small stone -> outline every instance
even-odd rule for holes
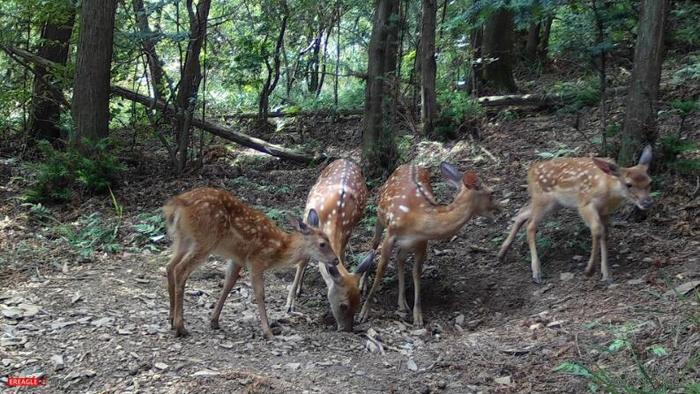
[[[409,359],[406,365],[409,370],[414,371],[414,372],[418,370],[418,366],[417,365],[413,359]]]
[[[494,379],[494,382],[500,384],[506,385],[510,385],[512,383],[511,376],[502,376],[504,377],[499,377]]]
[[[652,263],[654,261],[653,258],[649,257],[646,257],[642,259],[642,262],[647,263]]]
[[[557,321],[553,321],[547,324],[546,327],[549,328],[561,328],[563,321],[559,321],[561,320]]]
[[[54,364],[56,370],[58,370],[63,369],[65,365],[64,362],[64,357],[61,355],[54,355],[50,357],[50,361]]]
[[[2,365],[6,367],[12,364],[12,360],[8,358],[3,358],[1,361]]]
[[[232,349],[234,346],[235,345],[231,342],[222,342],[224,343],[220,343],[219,346],[226,349]]]
[[[211,376],[218,376],[220,373],[216,371],[210,370],[208,370],[204,369],[206,370],[201,370],[194,373],[193,372],[193,376],[202,376],[206,377]]]
[[[427,329],[423,328],[419,329],[418,329],[411,332],[411,335],[416,336],[423,336],[427,334],[428,333]]]
[[[465,317],[463,314],[459,314],[455,319],[455,323],[458,325],[462,326],[464,325]]]
[[[637,278],[639,279],[634,279],[627,281],[627,284],[632,285],[639,285],[644,283],[647,281],[643,278]]]
[[[562,272],[560,275],[560,280],[564,281],[568,281],[573,279],[575,275],[573,274],[575,273],[567,272]]]
[[[120,329],[117,330],[117,333],[120,335],[129,335],[133,334],[133,332],[129,330],[120,328]]]
[[[445,389],[447,386],[447,382],[442,380],[441,380],[437,382],[437,387],[440,389]]]
[[[91,322],[91,324],[98,327],[102,327],[110,325],[112,322],[113,318],[109,317],[105,317],[98,319]]]
[[[4,317],[11,319],[20,319],[23,315],[23,310],[18,307],[4,307],[3,305],[3,308],[1,312]]]
[[[24,318],[25,317],[32,317],[38,314],[41,308],[37,305],[30,304],[26,304],[22,303],[17,306],[23,310],[22,314]]]
[[[574,261],[581,261],[583,260],[583,256],[580,255],[576,255],[572,257]]]
[[[154,367],[158,369],[163,370],[167,369],[169,366],[170,365],[160,362],[158,362],[154,364]]]
[[[302,363],[287,363],[286,365],[285,363],[285,368],[288,369],[293,370],[297,370],[300,368],[301,364]]]
[[[541,323],[536,323],[529,326],[529,329],[534,331],[535,330],[543,328],[545,326]]]

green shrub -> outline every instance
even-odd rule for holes
[[[56,231],[59,236],[67,241],[80,256],[85,257],[89,257],[96,251],[102,251],[108,253],[115,253],[122,249],[117,240],[119,226],[106,223],[102,218],[99,213],[93,213],[78,220],[77,226],[64,224],[56,227]]]
[[[39,143],[39,148],[44,156],[44,161],[33,166],[36,174],[36,179],[26,192],[25,199],[30,202],[64,202],[69,200],[76,194],[81,195],[85,193],[106,193],[124,169],[116,157],[109,150],[109,144],[106,139],[92,146],[92,150],[89,156],[84,154],[75,148],[67,148],[64,152],[53,148],[50,143],[43,141]]]
[[[584,107],[589,106],[597,105],[600,100],[600,83],[598,79],[593,77],[579,79],[575,81],[559,82],[555,83],[553,89],[553,93],[564,97],[565,104],[560,111],[567,112],[574,112],[578,111]]]
[[[667,136],[660,139],[661,150],[661,154],[664,159],[663,161],[664,165],[682,175],[697,175],[700,171],[700,159],[697,158],[687,157],[687,154],[698,149],[697,144],[693,141],[682,139],[677,136]]]
[[[444,139],[452,139],[456,138],[460,131],[471,131],[477,124],[485,112],[482,106],[465,91],[443,91],[437,96],[438,106],[441,111],[436,123],[435,132],[438,137]]]

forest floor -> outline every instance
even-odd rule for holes
[[[463,169],[476,169],[504,207],[494,224],[479,218],[468,223],[454,240],[432,243],[423,275],[425,329],[416,329],[396,311],[397,285],[393,263],[366,323],[357,325],[354,333],[336,332],[329,315],[323,282],[317,270],[308,270],[296,314],[289,317],[283,307],[294,269],[266,274],[267,312],[283,331],[271,341],[263,339],[248,277],[245,273],[226,303],[219,332],[209,329],[208,319],[222,286],[224,263],[215,257],[190,277],[185,298],[185,317],[191,337],[175,338],[169,327],[165,269],[170,253],[158,223],[159,208],[170,196],[198,186],[224,187],[277,220],[287,211],[301,212],[308,191],[322,167],[303,168],[236,148],[212,150],[202,171],[178,179],[170,175],[162,153],[139,141],[131,154],[134,162],[114,196],[124,212],[117,216],[111,197],[93,197],[64,207],[48,207],[42,215],[19,200],[29,178],[28,166],[7,156],[0,157],[0,313],[0,377],[41,374],[49,380],[38,392],[190,393],[269,392],[349,393],[366,392],[472,393],[481,392],[584,392],[594,385],[608,391],[632,387],[687,392],[697,389],[700,341],[698,300],[692,290],[682,296],[671,289],[700,280],[700,202],[694,181],[666,174],[654,179],[658,202],[643,221],[635,221],[628,206],[613,216],[609,245],[614,284],[583,276],[591,236],[575,212],[558,211],[541,226],[539,246],[546,283],[538,286],[531,282],[527,248],[521,235],[503,263],[498,263],[495,255],[516,211],[527,199],[524,174],[538,153],[573,149],[583,157],[598,149],[589,143],[598,133],[597,110],[583,110],[578,131],[573,128],[577,116],[558,112],[516,111],[506,118],[492,117],[481,129],[479,140],[413,143],[407,136],[404,155],[432,167],[440,200],[448,202],[453,191],[437,177],[436,164],[447,159]],[[286,126],[306,131],[302,138],[319,140],[325,151],[343,157],[358,157],[360,120],[351,117],[330,123],[298,120]],[[354,257],[367,252],[372,232],[372,219],[365,219],[356,229],[349,250]],[[88,240],[103,228],[116,237],[109,246],[90,245]],[[302,143],[300,134],[291,132],[274,138],[283,144]],[[677,127],[678,118],[666,117],[660,126],[667,133]],[[368,335],[383,344],[383,352],[368,350]],[[699,118],[688,119],[688,130],[698,130]]]

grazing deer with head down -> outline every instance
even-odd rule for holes
[[[174,238],[173,250],[174,254],[167,267],[168,287],[170,302],[170,317],[172,328],[176,330],[176,336],[187,336],[183,318],[183,298],[186,281],[192,272],[205,261],[209,255],[214,254],[230,259],[226,274],[224,288],[217,302],[211,318],[211,327],[217,330],[220,312],[227,297],[238,279],[242,267],[246,265],[251,274],[251,281],[265,337],[269,338],[273,335],[268,322],[265,304],[263,273],[266,269],[295,265],[312,258],[330,265],[338,263],[327,236],[318,229],[319,220],[315,210],[309,210],[306,224],[300,219],[291,220],[296,232],[287,233],[280,229],[264,214],[247,206],[227,191],[210,188],[198,188],[173,198],[163,207],[169,234]]]
[[[319,269],[328,288],[327,295],[338,330],[352,331],[354,317],[362,298],[357,284],[362,274],[371,266],[374,254],[370,253],[354,272],[349,272],[346,267],[345,250],[352,231],[363,215],[368,193],[364,177],[359,166],[350,160],[340,159],[328,165],[322,172],[309,194],[306,205],[306,213],[314,210],[318,213],[320,229],[328,238],[332,249],[340,261],[338,266],[329,266],[319,262]],[[306,263],[298,265],[294,281],[287,300],[287,312],[293,312],[296,298],[300,291]]]
[[[498,210],[497,204],[493,201],[492,192],[482,187],[476,173],[470,172],[463,175],[455,168],[447,163],[442,163],[440,167],[443,175],[451,184],[457,187],[459,191],[453,202],[448,205],[437,204],[434,198],[428,169],[412,165],[403,165],[396,169],[379,191],[377,223],[373,243],[374,248],[378,247],[384,228],[388,229],[381,246],[381,256],[373,283],[360,314],[361,322],[367,319],[372,296],[382,282],[383,277],[393,246],[397,244],[398,307],[399,311],[408,311],[408,306],[405,295],[404,266],[409,253],[414,253],[415,259],[413,270],[414,294],[413,321],[415,326],[423,326],[423,320],[421,304],[421,282],[422,268],[426,257],[428,241],[449,238],[455,234],[474,216],[482,216],[493,217],[493,212]]]
[[[530,202],[521,209],[515,219],[512,227],[498,254],[498,259],[502,260],[513,241],[519,229],[527,222],[527,237],[531,255],[532,280],[538,284],[542,282],[541,267],[536,248],[536,232],[537,226],[547,213],[558,206],[577,209],[581,217],[590,229],[592,237],[592,250],[585,272],[587,276],[591,276],[595,270],[595,264],[599,256],[603,281],[613,281],[608,268],[607,243],[609,215],[625,200],[630,201],[643,210],[650,208],[653,203],[650,193],[651,179],[648,174],[648,168],[652,158],[651,146],[646,146],[637,165],[620,169],[615,163],[597,158],[560,158],[533,164],[529,169],[527,178]]]

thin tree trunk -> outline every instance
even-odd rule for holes
[[[480,93],[481,87],[483,82],[482,78],[483,70],[482,47],[483,39],[483,27],[475,27],[470,34],[470,46],[472,53],[472,58],[469,82],[469,89],[468,89],[473,97],[478,97]]]
[[[277,38],[273,55],[273,64],[270,65],[269,60],[265,59],[267,70],[267,77],[260,95],[258,117],[259,121],[264,121],[267,117],[269,110],[269,98],[276,87],[280,76],[280,69],[281,61],[280,57],[286,31],[288,19],[288,12],[285,8],[281,24],[280,31]]]
[[[537,57],[540,37],[541,23],[537,22],[531,24],[528,30],[528,34],[525,49],[525,54],[527,59],[531,60],[535,60]]]
[[[178,113],[175,121],[176,143],[176,169],[179,174],[184,171],[188,155],[188,150],[191,134],[191,123],[196,103],[198,89],[202,77],[199,57],[203,43],[206,37],[207,23],[211,0],[202,0],[197,3],[196,14],[191,0],[187,0],[187,5],[190,27],[189,40],[179,86],[175,102]]]
[[[340,1],[337,1],[336,10],[337,14],[336,39],[336,55],[335,68],[334,91],[334,105],[337,109],[338,105],[339,75],[341,45],[340,40],[341,36],[340,31],[342,15],[341,14],[341,10]]]
[[[621,148],[618,157],[618,162],[622,165],[629,165],[633,163],[637,153],[641,151],[643,145],[655,142],[657,135],[656,124],[657,100],[664,50],[663,46],[664,38],[664,27],[669,6],[669,0],[642,0],[639,22],[638,34],[634,57],[634,63],[626,106],[622,132]]]
[[[427,135],[432,134],[436,118],[437,109],[436,94],[436,76],[435,43],[437,2],[437,0],[422,0],[422,17],[421,40],[421,110],[422,134]]]
[[[80,18],[80,30],[74,84],[72,111],[75,127],[75,133],[70,143],[80,146],[83,139],[94,141],[108,137],[109,133],[109,92],[115,15],[117,4],[117,0],[84,0],[81,7]]]
[[[503,8],[496,11],[491,15],[484,28],[483,39],[483,55],[487,60],[483,68],[483,80],[497,92],[514,92],[516,88],[512,70],[513,66],[513,40],[514,28],[512,11]]]
[[[545,19],[542,29],[542,35],[539,41],[538,51],[538,55],[542,61],[546,60],[548,53],[548,49],[551,29],[553,18],[549,17]]]
[[[137,25],[143,38],[141,42],[142,49],[146,56],[151,78],[150,77],[151,86],[155,100],[161,99],[165,94],[164,76],[165,76],[161,61],[156,51],[155,46],[157,39],[157,34],[151,30],[148,21],[148,17],[145,10],[143,0],[132,0],[132,6],[135,14]]]
[[[28,128],[30,137],[29,141],[30,145],[37,140],[44,139],[56,145],[62,136],[58,125],[61,112],[61,102],[64,98],[56,96],[56,89],[46,83],[53,83],[50,71],[42,67],[35,67],[36,72],[33,84],[32,99]],[[38,55],[57,64],[65,65],[68,57],[69,43],[75,20],[75,9],[71,2],[66,1],[65,15],[55,16],[45,23],[41,33],[41,45],[38,51]]]
[[[396,46],[393,42],[396,38],[396,30],[394,26],[399,6],[399,0],[377,0],[373,20],[373,27],[369,46],[367,79],[365,93],[365,109],[363,135],[363,156],[365,163],[366,173],[370,176],[374,176],[388,174],[396,164],[396,148],[393,138],[392,84],[390,73],[396,68]]]

